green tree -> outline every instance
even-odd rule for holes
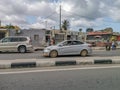
[[[93,32],[95,30],[92,28],[88,28],[87,27],[86,32]]]
[[[15,29],[15,27],[14,26],[10,24],[11,25],[8,25],[4,26],[8,29]]]
[[[106,32],[113,32],[113,29],[109,27],[109,28],[104,29],[103,31]]]
[[[11,34],[10,33],[12,29],[16,29],[15,28],[14,26],[10,24],[11,25],[6,25],[5,27],[8,31],[10,37]]]
[[[70,25],[69,21],[68,20],[64,20],[62,23],[62,27],[64,30],[68,30]]]
[[[81,29],[80,27],[79,32],[82,32],[82,28]]]

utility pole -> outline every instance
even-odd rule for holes
[[[0,21],[0,27],[1,25],[1,19]]]
[[[45,21],[45,29],[47,29],[47,21]]]
[[[60,27],[59,25],[60,31],[62,31],[61,24],[61,4],[60,6]]]

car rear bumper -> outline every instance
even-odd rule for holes
[[[27,51],[33,52],[34,50],[33,46],[32,45],[28,45],[30,46],[27,46]]]

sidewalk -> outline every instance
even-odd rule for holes
[[[48,67],[59,66],[74,65],[86,65],[101,64],[120,64],[120,56],[116,56],[114,57],[81,57],[76,59],[62,60],[57,60],[56,58],[40,59],[24,59],[8,60],[0,60],[0,69],[16,68],[20,68],[33,67]]]

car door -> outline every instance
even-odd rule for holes
[[[17,47],[20,42],[19,41],[18,43],[19,39],[18,37],[12,37],[10,43],[9,44],[10,50],[15,51],[17,51]]]
[[[10,49],[10,38],[5,38],[1,40],[0,43],[0,51],[9,51]]]
[[[80,54],[81,50],[83,50],[83,46],[84,48],[83,43],[83,42],[78,41],[74,41],[73,40],[72,45],[73,51],[72,49],[73,54]]]
[[[72,41],[66,41],[66,43],[65,41],[61,47],[59,47],[59,51],[60,55],[67,55],[72,54],[73,49],[72,46]]]
[[[18,39],[19,38],[11,37],[6,37],[8,38],[3,38],[5,39],[1,40],[0,45],[0,51],[17,51]]]

